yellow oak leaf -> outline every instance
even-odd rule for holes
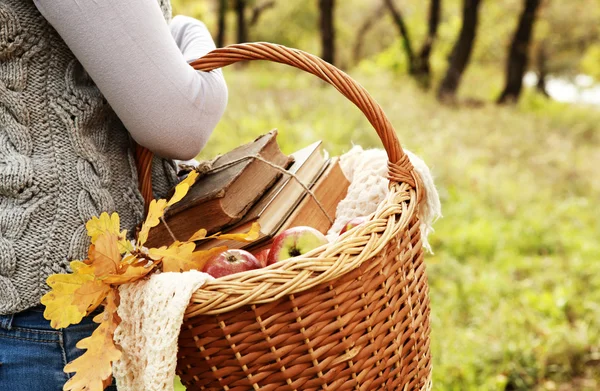
[[[143,224],[138,236],[138,246],[142,246],[147,240],[150,229],[156,226],[160,223],[160,218],[164,215],[165,209],[167,206],[167,201],[163,199],[158,200],[152,200],[149,206],[148,213],[145,221]]]
[[[198,251],[192,253],[192,263],[196,265],[198,270],[202,270],[207,261],[219,254],[228,249],[226,246],[218,246],[220,247],[209,248],[211,249]]]
[[[179,184],[186,184],[191,188],[194,183],[195,183],[199,175],[197,171],[194,170],[190,172]]]
[[[195,248],[195,244],[190,242],[184,243],[175,240],[169,247],[165,246],[158,248],[153,248],[149,249],[149,255],[153,260],[162,261],[162,270],[165,272],[177,272],[189,270],[194,266],[192,263],[192,253]]]
[[[70,266],[75,273],[69,274],[56,274],[50,275],[47,279],[47,284],[53,289],[41,298],[41,303],[46,306],[44,313],[44,318],[51,321],[51,327],[57,329],[66,327],[72,324],[76,324],[80,322],[86,314],[86,311],[89,306],[74,302],[77,290],[87,283],[94,280],[94,275],[88,272],[91,269],[81,261],[73,261]]]
[[[103,301],[111,289],[111,287],[102,281],[96,280],[86,282],[74,292],[73,304],[77,305],[79,310],[89,314],[95,310]]]
[[[251,228],[247,233],[233,234],[216,234],[212,236],[218,239],[223,240],[231,240],[245,242],[251,242],[259,238],[260,232],[260,226],[258,222],[254,222],[251,227]]]
[[[162,260],[162,272],[182,272],[192,270],[201,270],[208,259],[226,249],[226,247],[219,247],[204,251],[194,252],[195,246],[194,242],[183,242],[176,241],[168,247],[164,246],[157,249],[153,248],[149,250],[150,257],[155,260]]]
[[[70,263],[70,267],[73,273],[88,274],[93,274],[93,271],[90,265],[80,261],[73,261],[71,262]]]
[[[118,240],[119,250],[121,254],[128,252],[133,250],[133,245],[127,239],[127,231],[125,230],[120,231],[120,221],[118,213],[113,213],[109,216],[105,211],[98,217],[94,216],[86,223],[86,227],[88,234],[91,238],[92,245],[94,244],[99,237],[104,234],[113,234],[118,236]]]
[[[186,183],[180,183],[175,187],[175,191],[173,195],[169,200],[167,203],[167,207],[172,205],[180,201],[186,195],[189,190],[190,186]]]
[[[141,259],[143,260],[138,259],[134,254],[128,253],[123,257],[121,261],[120,268],[122,268],[128,265],[139,263],[145,260]]]
[[[103,212],[99,217],[94,216],[86,223],[86,227],[88,235],[91,239],[92,244],[94,244],[100,235],[107,233],[113,234],[119,236],[120,234],[120,221],[118,213],[113,213],[109,216],[107,212]]]
[[[124,254],[128,252],[132,252],[134,250],[134,246],[130,241],[126,239],[126,230],[123,230],[119,236],[118,247],[120,254]]]
[[[145,276],[152,271],[153,271],[156,265],[152,263],[149,267],[143,266],[126,265],[128,264],[122,266],[119,274],[109,275],[102,279],[103,282],[107,284],[113,284],[117,285],[132,282],[140,279]]]
[[[100,324],[92,334],[91,336],[83,339],[76,344],[77,348],[82,349],[87,349],[85,353],[64,367],[64,372],[69,373],[75,372],[75,375],[67,381],[63,388],[64,391],[102,391],[108,382],[107,381],[112,375],[112,363],[120,359],[122,354],[119,348],[115,344],[113,340],[114,332],[120,321],[116,311],[119,303],[118,291],[115,289],[111,289],[107,297],[104,312],[98,315],[94,319],[95,322]]]
[[[188,242],[192,242],[198,240],[200,240],[206,238],[207,230],[203,228],[193,234],[188,240]]]
[[[91,245],[88,254],[89,262],[86,262],[93,267],[95,275],[100,278],[110,274],[116,274],[122,258],[121,253],[119,249],[118,238],[114,233],[105,233],[97,237],[95,244]]]

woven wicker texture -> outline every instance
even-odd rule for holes
[[[186,312],[180,336],[177,372],[188,390],[429,390],[431,386],[429,299],[417,210],[420,197],[421,181],[401,147],[394,130],[380,107],[361,86],[341,71],[317,57],[301,51],[267,43],[250,43],[218,49],[191,63],[195,69],[207,71],[239,61],[263,59],[288,64],[313,74],[333,85],[362,111],[378,133],[389,157],[390,193],[367,222],[345,233],[335,241],[303,255],[263,269],[227,276],[209,283],[194,293]],[[150,182],[148,170],[152,155],[140,149],[136,154],[140,168],[140,187],[147,190]]]

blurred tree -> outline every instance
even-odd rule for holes
[[[506,65],[506,83],[503,91],[497,101],[499,104],[508,103],[514,103],[518,100],[522,87],[523,78],[528,62],[528,54],[536,12],[540,4],[541,0],[525,0],[523,10],[520,17],[518,26],[513,38],[510,48],[509,56]]]
[[[243,43],[248,41],[247,28],[245,13],[247,3],[246,0],[235,0],[235,5],[237,20],[237,43]]]
[[[334,65],[335,55],[335,38],[334,15],[335,0],[319,0],[320,20],[320,25],[322,49],[322,59]]]
[[[476,35],[478,19],[478,13],[481,0],[464,0],[463,5],[463,18],[461,30],[458,39],[455,44],[450,57],[447,71],[445,76],[440,85],[437,96],[440,101],[450,102],[455,100],[456,94],[462,75],[468,64],[471,54]]]
[[[546,52],[546,42],[539,43],[537,54],[537,61],[538,79],[537,83],[536,88],[540,93],[547,97],[551,97],[547,91],[546,86],[546,81],[548,73],[547,65]]]
[[[545,44],[544,52],[548,74],[566,76],[574,76],[583,71],[589,74],[591,69],[582,69],[581,62],[587,51],[600,41],[600,2],[596,0],[580,0],[576,1],[545,1],[540,8],[538,19],[535,26],[536,40]],[[600,68],[600,63],[596,61],[596,67]],[[539,54],[539,48],[533,52]]]
[[[253,7],[252,12],[252,14],[249,22],[249,26],[253,26],[256,25],[260,17],[263,13],[265,11],[268,9],[272,8],[276,5],[274,0],[270,0],[257,5]]]
[[[414,71],[417,79],[424,88],[429,89],[431,82],[431,77],[430,56],[436,36],[440,21],[441,11],[441,0],[431,0],[430,3],[428,21],[428,30],[426,38],[422,46],[419,54],[416,58],[415,70]]]
[[[403,47],[405,54],[407,58],[408,69],[408,73],[412,75],[415,73],[415,58],[408,30],[405,23],[401,13],[397,8],[392,0],[384,0],[387,7],[400,34],[403,43]]]
[[[355,37],[352,55],[353,63],[356,64],[360,61],[365,38],[368,32],[372,29],[376,22],[381,19],[386,9],[386,5],[383,1],[379,6],[375,8],[371,14],[364,20],[358,29]]]
[[[223,47],[225,42],[226,20],[226,16],[228,5],[228,0],[218,0],[218,18],[217,16],[218,24],[218,29],[216,43],[216,47]]]

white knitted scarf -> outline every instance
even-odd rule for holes
[[[119,391],[162,391],[173,390],[177,355],[177,343],[185,309],[189,304],[192,293],[213,278],[209,275],[195,270],[183,273],[162,273],[154,274],[148,279],[120,286],[120,302],[118,313],[122,320],[115,332],[115,342],[121,346],[123,353],[122,358],[113,364],[113,373]]]
[[[338,204],[334,223],[328,232],[327,237],[330,241],[335,239],[345,223],[355,217],[366,216],[374,212],[379,204],[384,200],[388,192],[389,181],[386,177],[387,173],[387,153],[381,149],[374,149],[364,150],[359,146],[354,146],[350,151],[340,157],[340,165],[344,173],[351,183],[344,199]],[[433,230],[432,225],[441,215],[441,206],[438,193],[435,187],[431,173],[424,161],[410,151],[403,149],[410,161],[421,178],[424,186],[424,195],[419,208],[420,229],[424,248],[432,253],[427,237]]]
[[[121,286],[120,290],[121,300],[118,311],[122,321],[115,333],[115,340],[123,348],[123,355],[120,361],[114,363],[113,370],[119,391],[173,391],[177,352],[177,340],[183,319],[183,315],[193,293],[212,277],[207,274],[195,271],[183,273],[162,273],[153,275],[148,279]],[[340,157],[341,168],[351,182],[347,196],[338,205],[334,224],[328,233],[328,239],[334,240],[345,223],[355,217],[368,215],[374,211],[379,203],[383,201],[388,191],[387,168],[387,156],[385,151],[377,149],[363,150],[360,146],[356,146]],[[422,160],[410,152],[405,150],[411,162],[421,177],[425,187],[425,195],[419,210],[423,243],[425,248],[432,251],[426,238],[432,230],[431,225],[441,214],[440,202],[430,171]]]

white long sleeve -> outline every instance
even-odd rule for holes
[[[214,49],[215,45],[207,29],[201,22],[189,17],[176,16],[168,26],[156,0],[34,0],[39,11],[54,27],[96,84],[118,116],[136,141],[162,157],[186,160],[195,157],[205,144],[224,111],[227,101],[227,88],[221,71],[201,72],[193,70],[187,63]]]

